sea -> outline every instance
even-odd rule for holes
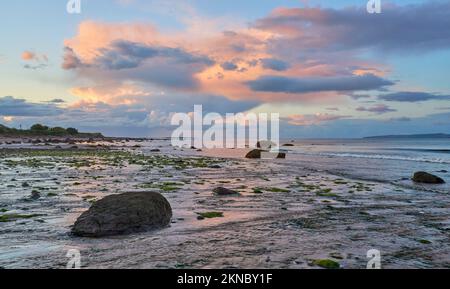
[[[441,138],[431,139],[416,138],[400,139],[372,139],[339,139],[303,140],[289,141],[295,146],[283,148],[288,150],[288,159],[292,164],[347,177],[357,179],[391,183],[395,185],[413,188],[423,191],[433,191],[445,193],[450,193],[450,138],[445,139]],[[423,185],[414,183],[410,180],[416,171],[425,171],[436,175],[444,179],[448,183],[441,185]]]

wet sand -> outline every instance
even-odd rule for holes
[[[301,163],[295,166],[283,160],[246,160],[242,158],[220,158],[190,149],[173,149],[167,141],[135,142],[117,141],[113,144],[101,143],[75,149],[43,145],[22,150],[0,149],[0,268],[65,268],[68,261],[66,254],[68,249],[80,249],[84,268],[317,268],[314,260],[329,259],[338,262],[342,268],[365,268],[368,261],[367,250],[374,249],[381,251],[382,268],[450,268],[450,199],[448,194],[411,190],[377,182],[360,181],[302,168]],[[125,236],[96,239],[79,238],[69,235],[70,227],[78,216],[97,200],[107,195],[131,191],[160,191],[169,201],[173,209],[173,222],[168,229]],[[220,186],[239,191],[242,196],[218,197],[213,195],[211,190]],[[198,220],[198,214],[207,212],[223,213],[223,217]],[[42,197],[36,200],[29,199],[34,190]],[[158,148],[162,152],[150,152]]]

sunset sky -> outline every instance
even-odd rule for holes
[[[0,124],[16,127],[25,127],[37,122],[58,126],[71,126],[90,131],[99,131],[112,136],[170,136],[170,116],[177,112],[191,112],[195,104],[202,104],[206,112],[279,112],[282,117],[281,136],[286,137],[318,138],[357,137],[385,134],[450,133],[450,1],[383,1],[382,14],[367,14],[365,0],[326,1],[312,0],[247,0],[241,1],[213,0],[82,0],[82,13],[78,15],[66,13],[66,0],[2,1],[0,13]]]

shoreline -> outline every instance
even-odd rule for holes
[[[132,142],[120,142],[109,150],[97,149],[62,150],[58,149],[15,151],[0,161],[0,177],[5,181],[0,187],[0,209],[7,210],[0,215],[16,214],[31,217],[0,223],[0,266],[7,268],[64,268],[66,248],[79,248],[83,257],[83,267],[90,268],[316,268],[314,260],[329,259],[339,263],[342,268],[365,268],[367,250],[374,248],[382,251],[384,268],[447,268],[450,264],[450,249],[448,244],[450,200],[448,196],[405,189],[401,191],[389,184],[355,180],[295,166],[288,162],[209,157],[190,149],[178,150],[167,147],[167,142],[155,141],[142,144],[138,147]],[[132,191],[158,191],[169,200],[174,212],[171,226],[166,229],[125,236],[97,239],[77,238],[70,235],[70,227],[76,218],[94,202],[104,196]],[[217,187],[224,187],[241,192],[240,197],[215,197],[211,191]],[[223,217],[197,220],[198,213],[223,212]],[[32,190],[40,191],[41,198],[34,201],[26,201]],[[162,152],[150,152],[158,147]]]

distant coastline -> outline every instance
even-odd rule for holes
[[[365,137],[362,139],[441,139],[450,138],[450,134],[438,133],[434,134],[421,134],[401,135],[387,135],[373,136]]]
[[[30,129],[17,129],[8,127],[0,124],[0,137],[11,137],[15,138],[26,137],[65,137],[88,138],[105,138],[101,133],[90,133],[80,132],[74,128],[50,127],[44,125],[38,124],[33,125]]]

